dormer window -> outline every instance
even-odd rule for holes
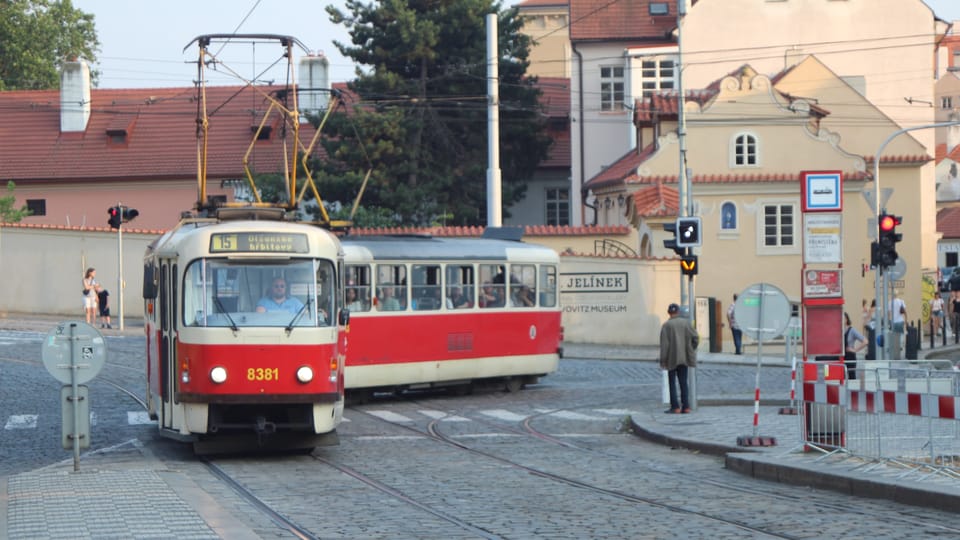
[[[649,7],[649,14],[653,16],[664,16],[669,15],[669,6],[668,2],[650,2]]]
[[[262,141],[269,140],[272,132],[272,126],[268,125],[264,125],[261,130],[259,125],[251,125],[250,128],[252,133],[256,133],[256,141]],[[259,132],[256,130],[260,129]]]

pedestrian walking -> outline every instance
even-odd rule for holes
[[[672,302],[668,307],[669,319],[662,325],[660,335],[660,367],[668,372],[670,408],[664,412],[674,414],[691,412],[687,376],[689,367],[696,367],[696,349],[699,344],[699,335],[689,319],[680,315],[680,307]],[[679,400],[676,392],[679,385]]]
[[[727,311],[727,319],[733,338],[736,355],[742,355],[742,332],[735,318],[735,305],[738,295],[734,293],[733,297],[733,301],[730,305]]]

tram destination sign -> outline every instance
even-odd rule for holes
[[[248,253],[252,252],[293,253],[308,253],[308,242],[306,234],[298,233],[256,232],[236,232],[232,233],[216,233],[211,235],[210,242],[210,253]]]

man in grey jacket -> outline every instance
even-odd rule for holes
[[[660,335],[660,367],[668,371],[670,407],[665,413],[691,413],[689,398],[687,375],[688,367],[696,367],[696,349],[699,343],[699,335],[690,320],[685,317],[680,316],[680,308],[676,303],[671,303],[668,308],[669,319],[662,325]],[[680,400],[678,401],[676,387],[679,383]]]

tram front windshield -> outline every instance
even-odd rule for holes
[[[188,326],[240,328],[245,327],[304,327],[329,326],[334,304],[334,267],[331,261],[312,259],[290,259],[279,261],[232,260],[221,258],[206,258],[192,261],[184,274],[183,293],[183,325]]]

